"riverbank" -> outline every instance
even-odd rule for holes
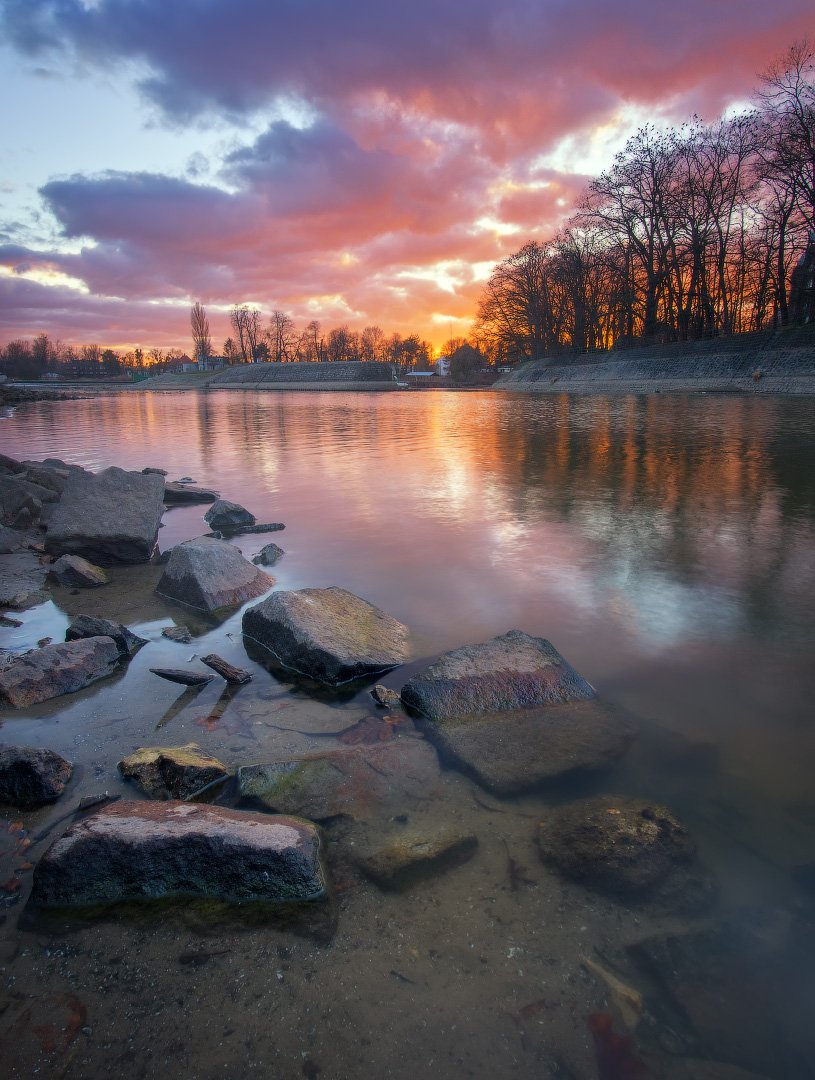
[[[667,344],[604,355],[602,359],[584,358],[577,362],[565,363],[549,358],[529,362],[498,380],[493,389],[515,392],[593,394],[712,393],[815,395],[815,328],[797,327],[779,331],[769,331],[715,340]]]

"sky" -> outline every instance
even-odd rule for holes
[[[236,302],[287,311],[301,328],[308,320],[418,334],[435,344],[468,332],[484,282],[495,264],[531,239],[548,239],[571,212],[586,185],[642,123],[673,124],[697,115],[708,120],[749,101],[760,70],[813,29],[811,0],[617,0],[228,0],[0,0],[0,343],[44,332],[67,343],[191,349],[188,309],[196,299],[207,307],[216,351],[229,333],[228,309]]]

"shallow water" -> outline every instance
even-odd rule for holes
[[[388,894],[351,875],[341,882],[330,932],[310,933],[231,916],[121,914],[90,925],[20,922],[28,881],[0,927],[8,994],[0,1020],[7,1074],[91,1077],[117,1070],[136,1076],[232,1077],[251,1071],[282,1077],[586,1077],[641,1074],[601,1072],[586,1017],[615,1007],[606,984],[583,963],[590,956],[636,983],[625,948],[654,933],[704,924],[618,903],[564,880],[540,862],[534,843],[535,823],[553,801],[596,790],[659,797],[685,820],[720,883],[718,907],[707,920],[784,919],[788,931],[771,956],[791,1000],[777,1044],[750,1012],[758,1007],[735,978],[726,985],[746,1029],[762,1031],[758,1048],[676,1030],[654,983],[636,1040],[653,1076],[693,1078],[696,1058],[723,1060],[775,1078],[815,1075],[810,1031],[813,900],[797,868],[815,862],[815,726],[815,411],[810,400],[726,397],[577,398],[447,394],[216,393],[126,394],[24,407],[0,420],[0,447],[16,458],[58,456],[90,467],[155,465],[215,488],[286,531],[235,540],[248,556],[272,539],[287,553],[271,571],[281,589],[339,584],[383,608],[412,628],[415,662],[381,680],[394,688],[440,652],[517,628],[548,638],[610,703],[633,714],[641,728],[636,744],[612,773],[572,788],[499,803],[457,773],[445,773],[442,795],[415,814],[454,822],[480,838],[475,859],[404,894]],[[2,713],[3,741],[51,746],[77,763],[76,779],[57,807],[22,816],[30,836],[96,790],[134,794],[117,776],[116,761],[139,745],[196,741],[230,766],[293,755],[333,742],[330,732],[377,712],[364,689],[351,698],[316,697],[251,662],[242,648],[239,611],[220,624],[201,621],[151,595],[160,569],[121,568],[108,588],[79,596],[55,589],[53,602],[23,614],[24,627],[1,632],[5,648],[29,648],[46,635],[58,640],[75,612],[114,616],[151,640],[121,676],[20,714]],[[150,666],[179,666],[210,650],[254,671],[254,681],[221,705],[218,684],[190,697],[147,673]],[[201,506],[168,511],[159,539],[162,549],[204,531]],[[173,620],[193,626],[193,646],[174,645],[159,634]],[[417,737],[405,721],[398,737]]]

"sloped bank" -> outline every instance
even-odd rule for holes
[[[815,326],[748,334],[713,340],[669,344],[605,354],[602,359],[583,358],[571,363],[563,363],[551,358],[529,361],[516,370],[501,377],[494,385],[495,390],[542,393],[637,394],[660,393],[721,393],[815,395]]]
[[[217,389],[236,390],[299,390],[344,391],[352,390],[385,391],[397,389],[391,365],[383,362],[349,361],[345,362],[314,362],[238,364],[210,373],[195,372],[161,375],[138,384],[132,389],[149,390]]]

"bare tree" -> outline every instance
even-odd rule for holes
[[[204,307],[197,301],[191,308],[190,317],[195,358],[199,361],[206,361],[212,356],[212,345],[208,320]]]
[[[289,362],[294,358],[298,342],[294,321],[288,314],[279,310],[274,310],[270,318],[270,323],[267,335],[270,357],[273,362]]]

